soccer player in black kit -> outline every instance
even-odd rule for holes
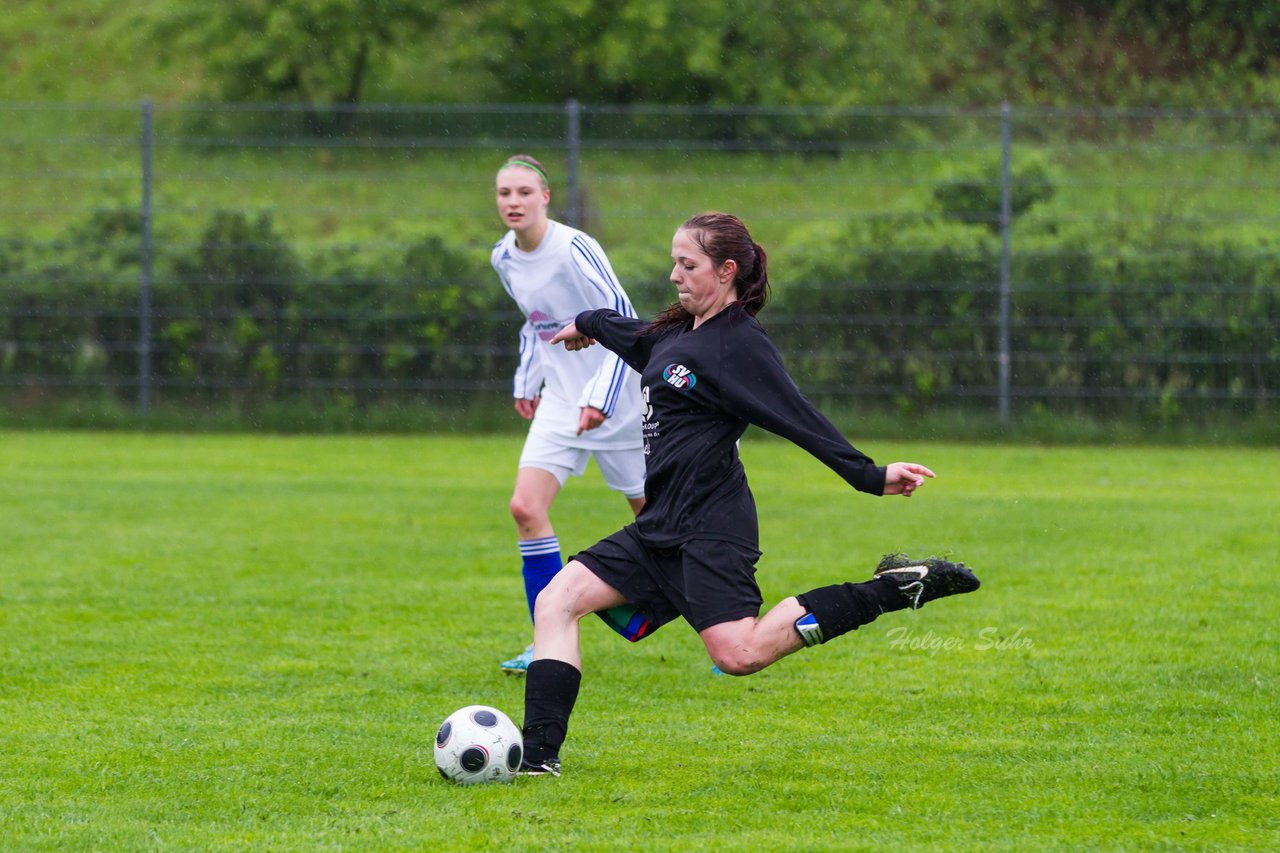
[[[650,323],[603,309],[583,312],[551,340],[573,351],[600,342],[641,374],[645,405],[646,504],[633,523],[573,557],[536,601],[533,661],[526,672],[523,773],[560,775],[559,753],[582,679],[578,621],[587,615],[628,603],[647,619],[636,639],[681,616],[698,632],[717,668],[731,675],[749,675],[802,648],[823,643],[893,610],[917,608],[934,598],[977,590],[979,581],[964,565],[933,557],[919,562],[896,554],[882,560],[870,580],[824,586],[784,600],[760,617],[762,597],[754,575],[759,552],[757,512],[736,444],[751,423],[798,444],[863,493],[910,496],[933,472],[921,464],[897,462],[881,468],[857,449],[804,397],[788,374],[779,353],[755,318],[768,298],[766,255],[736,216],[710,212],[685,221],[672,240],[672,277],[679,299]]]

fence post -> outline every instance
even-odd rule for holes
[[[152,358],[151,303],[152,221],[151,190],[152,176],[153,108],[152,99],[146,98],[141,102],[141,196],[140,219],[141,232],[140,263],[139,338],[138,344],[139,358],[139,381],[138,406],[143,413],[149,412],[151,404]]]
[[[1008,425],[1010,413],[1010,397],[1011,361],[1010,344],[1011,236],[1011,108],[1008,101],[1001,103],[1001,163],[1000,218],[1001,243],[999,297],[999,417],[1001,425]]]
[[[570,99],[565,104],[567,123],[567,193],[568,203],[566,217],[570,226],[577,228],[582,228],[582,216],[578,172],[580,145],[580,103],[575,99]]]

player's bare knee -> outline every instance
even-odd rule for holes
[[[757,659],[748,657],[732,656],[721,656],[713,657],[713,661],[718,669],[723,673],[734,676],[746,676],[756,673],[765,666]]]
[[[574,569],[581,564],[571,563],[561,570],[539,594],[535,602],[535,623],[547,618],[560,622],[568,622],[580,619],[592,611],[584,602],[590,580]]]
[[[534,619],[535,625],[540,624],[566,623],[572,620],[568,598],[562,590],[556,588],[553,583],[541,591],[536,598],[534,608]]]
[[[526,499],[518,493],[512,496],[509,505],[510,514],[518,526],[525,528],[533,527],[547,515],[544,508]]]
[[[760,671],[769,663],[753,650],[745,647],[735,647],[727,650],[711,650],[712,661],[720,671],[726,674],[737,676],[745,676]]]

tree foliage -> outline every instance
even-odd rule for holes
[[[202,59],[211,95],[221,100],[298,102],[313,105],[352,105],[360,102],[367,83],[387,53],[429,31],[438,21],[443,0],[225,0],[215,2],[180,2],[151,22],[149,29],[168,60],[191,52]]]
[[[497,99],[522,102],[559,102],[573,97],[586,102],[751,105],[991,104],[1006,99],[1021,103],[1135,106],[1155,103],[1193,105],[1211,99],[1243,105],[1273,105],[1280,100],[1280,6],[1237,0],[1118,0],[1032,0],[1022,3],[987,0],[952,3],[945,0],[731,0],[706,5],[663,0],[546,0],[535,5],[511,0],[481,0],[474,21],[475,35],[455,52],[454,63],[481,66],[493,82]]]
[[[213,98],[229,101],[288,101],[340,107],[361,102],[370,89],[396,99],[557,103],[573,98],[589,103],[763,106],[821,105],[830,107],[930,103],[988,105],[1007,99],[1021,104],[1202,106],[1207,102],[1237,106],[1276,106],[1280,94],[1280,6],[1246,0],[1028,0],[1019,4],[1000,0],[724,0],[692,4],[678,0],[474,0],[463,5],[439,0],[176,0],[147,30],[173,64],[199,62]]]
[[[480,62],[496,82],[499,96],[507,100],[555,102],[571,98],[602,103],[739,104],[844,104],[893,101],[907,96],[923,69],[918,56],[890,48],[903,37],[911,22],[893,15],[888,2],[833,0],[821,3],[780,0],[727,0],[717,3],[689,3],[678,0],[564,0],[535,4],[509,0],[487,0],[476,24],[477,38],[459,59]]]
[[[999,0],[975,0],[965,4],[939,5],[935,24],[948,34],[932,63],[935,90],[955,101],[989,103],[1003,99],[1044,105],[1171,106],[1275,106],[1280,100],[1277,72],[1280,68],[1280,6],[1248,0],[1038,0],[1024,3],[1004,3]],[[953,36],[965,38],[968,49],[962,49]]]

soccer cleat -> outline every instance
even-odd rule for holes
[[[517,771],[517,775],[528,776],[536,776],[549,775],[557,777],[561,777],[561,765],[558,757],[552,757],[539,762],[532,763],[526,760],[522,760],[520,767]]]
[[[815,646],[824,642],[824,636],[815,616],[811,613],[807,613],[794,622],[796,630],[807,647]]]
[[[522,653],[513,658],[500,663],[500,668],[505,672],[509,674],[524,675],[533,659],[533,646],[531,643]]]
[[[951,595],[971,592],[979,588],[980,582],[973,572],[962,563],[956,563],[937,557],[930,557],[923,560],[914,560],[901,554],[890,554],[882,558],[874,573],[874,578],[885,578],[894,582],[909,601],[911,609],[918,609],[926,603],[935,599]]]

